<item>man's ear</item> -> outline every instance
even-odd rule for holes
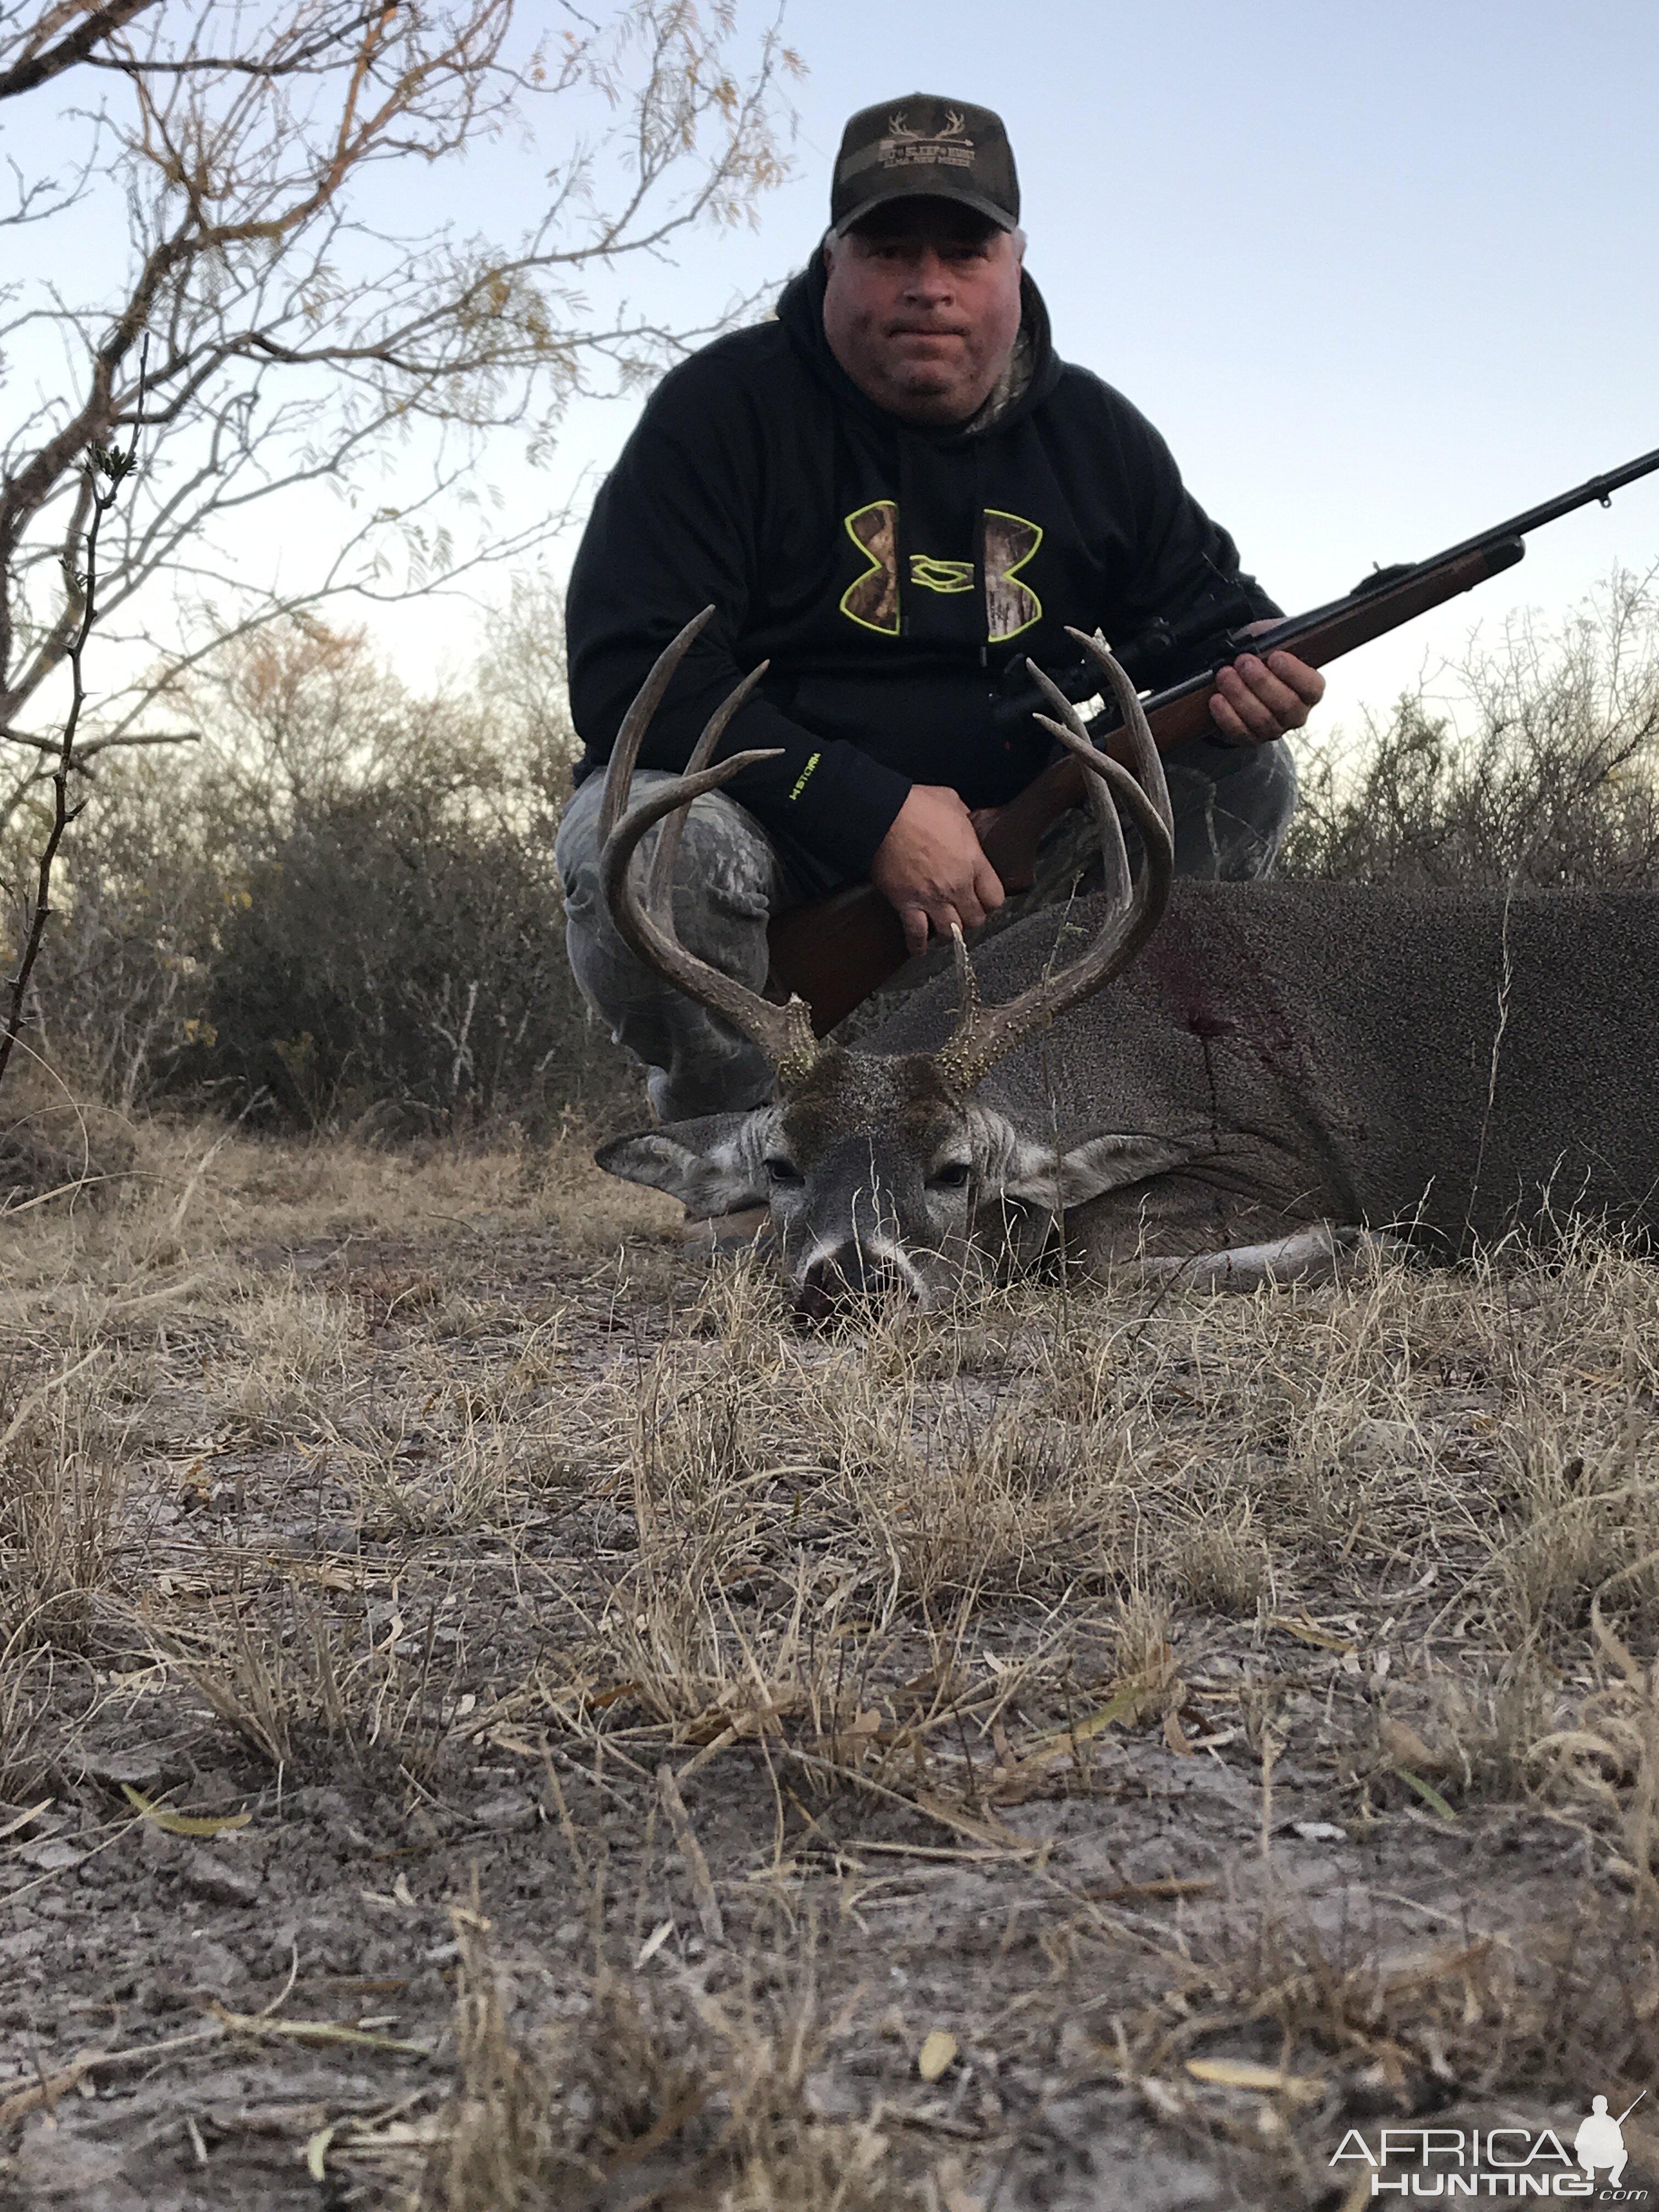
[[[659,1189],[681,1200],[693,1217],[714,1216],[766,1202],[770,1187],[763,1165],[777,1110],[773,1107],[709,1115],[618,1137],[600,1146],[594,1157],[600,1168],[619,1178]]]
[[[1184,1162],[1191,1148],[1179,1140],[1151,1134],[1107,1133],[1074,1141],[1029,1133],[1000,1114],[976,1106],[970,1108],[980,1194],[983,1201],[1003,1196],[1059,1213],[1109,1191],[1133,1184]]]

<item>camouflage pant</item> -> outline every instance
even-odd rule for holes
[[[573,972],[587,1005],[646,1068],[651,1106],[663,1121],[752,1106],[770,1094],[772,1069],[755,1048],[642,963],[617,933],[604,908],[599,881],[598,830],[605,778],[595,774],[580,786],[563,812],[556,855],[564,888],[568,951]],[[767,925],[772,915],[836,886],[805,854],[787,853],[744,809],[720,793],[695,801],[686,825],[674,887],[674,917],[681,941],[702,959],[760,991],[768,971]],[[1176,823],[1176,873],[1207,880],[1249,880],[1270,874],[1294,809],[1297,781],[1287,743],[1247,749],[1199,738],[1171,750],[1164,757]],[[1080,808],[1063,816],[1042,841],[1033,888],[1008,900],[986,930],[1000,929],[1030,911],[1066,896],[1098,852],[1089,816]],[[878,1000],[849,1018],[838,1036],[868,1029],[894,997],[936,973],[948,949],[911,961]],[[636,791],[664,780],[663,772],[641,770],[634,780]],[[659,831],[643,840],[646,866]]]

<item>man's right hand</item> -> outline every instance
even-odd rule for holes
[[[980,845],[969,810],[953,788],[915,784],[871,862],[872,880],[900,915],[908,951],[914,956],[926,951],[930,930],[947,937],[954,923],[970,932],[1004,902],[1004,887]]]

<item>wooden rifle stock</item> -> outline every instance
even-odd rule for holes
[[[1237,633],[1218,641],[1218,657],[1205,672],[1152,696],[1146,703],[1148,723],[1161,750],[1214,729],[1208,709],[1218,672],[1242,653],[1287,650],[1317,668],[1498,574],[1524,557],[1524,534],[1594,501],[1608,505],[1613,490],[1659,469],[1658,449],[1424,562],[1378,572],[1348,595],[1250,635]],[[822,1037],[894,975],[908,957],[898,915],[872,884],[861,882],[776,916],[769,930],[772,985],[798,994],[811,1007],[814,1032]],[[1060,814],[1082,801],[1084,769],[1069,753],[1047,768],[1000,811],[981,836],[985,853],[1010,892],[1030,888],[1039,842]],[[1091,724],[1096,742],[1111,751],[1115,710]]]

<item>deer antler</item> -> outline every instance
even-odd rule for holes
[[[693,800],[723,786],[744,768],[778,757],[776,749],[750,750],[710,767],[708,763],[731,720],[765,672],[764,661],[750,672],[710,716],[683,775],[628,803],[629,787],[647,728],[687,651],[715,611],[712,605],[693,618],[662,653],[623,720],[609,763],[600,820],[602,883],[606,905],[619,933],[644,962],[690,997],[723,1018],[770,1058],[785,1089],[801,1079],[817,1054],[809,1007],[797,996],[782,1006],[768,1000],[689,951],[678,940],[672,917],[672,875],[686,817]],[[659,821],[664,824],[642,899],[629,866],[642,837]]]
[[[1128,965],[1161,918],[1168,900],[1173,870],[1173,817],[1161,762],[1135,688],[1098,635],[1091,638],[1074,629],[1068,631],[1102,668],[1121,708],[1134,763],[1133,774],[1097,750],[1077,708],[1032,660],[1026,665],[1060,718],[1036,716],[1091,771],[1087,793],[1100,836],[1106,877],[1106,919],[1092,945],[1069,967],[1041,981],[1003,1006],[981,1006],[963,941],[957,935],[956,955],[962,1002],[957,1030],[936,1059],[947,1080],[963,1094],[973,1089],[992,1066],[1030,1036],[1096,992]],[[1121,827],[1108,790],[1133,818],[1144,842],[1146,862],[1139,882],[1133,884]]]

